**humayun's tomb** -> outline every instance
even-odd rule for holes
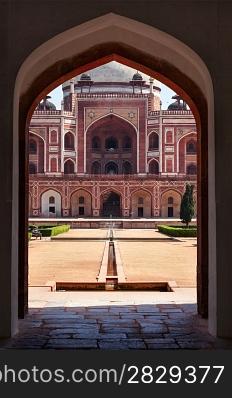
[[[179,96],[174,96],[174,102],[165,110],[161,109],[160,90],[159,82],[143,74],[115,62],[111,62],[79,76],[63,84],[63,100],[61,104],[61,110],[57,110],[47,96],[37,107],[31,120],[29,132],[29,217],[70,217],[74,218],[93,217],[154,218],[179,217],[180,203],[187,181],[194,185],[194,195],[196,201],[197,147],[197,135],[195,121],[192,113]]]

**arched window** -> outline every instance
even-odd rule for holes
[[[96,149],[94,150],[98,149],[97,150],[101,148],[101,142],[99,137],[95,136],[92,138],[92,149]]]
[[[156,133],[151,133],[149,137],[149,150],[155,150],[159,149],[159,135]]]
[[[79,199],[79,204],[84,204],[85,200],[84,201],[84,196],[80,196]]]
[[[65,134],[64,141],[64,149],[67,150],[74,150],[74,135],[71,133],[69,132]]]
[[[152,174],[159,174],[159,165],[157,161],[156,160],[152,160],[149,164],[149,173]]]
[[[73,174],[74,172],[74,162],[70,160],[67,160],[64,164],[64,174]]]
[[[49,197],[49,214],[53,215],[51,216],[55,215],[56,210],[55,205],[55,198],[56,197],[53,196]]]
[[[196,141],[192,140],[190,142],[189,140],[186,144],[186,153],[189,154],[196,154],[197,150]]]
[[[125,136],[123,139],[123,151],[129,152],[131,150],[132,146],[132,142],[130,137],[129,136]]]
[[[173,205],[174,202],[173,197],[168,197],[168,205]]]
[[[108,174],[112,174],[110,175],[117,174],[118,174],[118,166],[117,164],[113,162],[110,162],[106,164],[105,169],[105,173]]]
[[[101,174],[101,166],[99,162],[96,161],[92,163],[91,172],[93,174]]]
[[[37,154],[37,144],[35,140],[34,139],[30,139],[29,142],[29,154]]]
[[[37,167],[35,163],[29,162],[29,174],[36,174],[37,172]]]
[[[125,161],[123,164],[122,171],[123,174],[132,174],[132,166],[130,162],[129,161]]]
[[[143,205],[144,203],[144,198],[143,197],[139,197],[138,199],[138,203],[139,205]]]
[[[197,173],[197,168],[196,164],[189,164],[187,167],[186,174],[189,175],[196,175]]]
[[[114,137],[110,137],[106,139],[105,142],[105,148],[110,151],[113,151],[118,148],[118,140]]]
[[[55,198],[56,197],[53,196],[49,197],[49,204],[55,204]]]

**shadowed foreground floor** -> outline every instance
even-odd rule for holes
[[[232,348],[232,342],[214,338],[207,333],[207,321],[200,318],[196,315],[195,289],[179,289],[175,292],[62,292],[47,292],[33,288],[30,294],[30,311],[26,319],[20,322],[20,333],[6,343],[4,348],[33,349],[129,349],[199,349]]]

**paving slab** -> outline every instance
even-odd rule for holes
[[[19,333],[12,339],[2,343],[2,349],[58,349],[113,349],[117,350],[142,349],[156,350],[171,349],[232,349],[231,341],[216,339],[207,332],[207,321],[199,318],[194,310],[196,306],[196,290],[184,288],[172,293],[158,292],[44,292],[42,297],[40,292],[30,293],[29,307],[32,310],[25,320],[21,320],[19,324]],[[140,308],[151,313],[149,309],[159,308],[162,312],[141,316]],[[38,307],[38,298],[39,294],[45,304],[47,311],[42,307]],[[70,317],[63,316],[72,308]],[[112,306],[118,315],[110,312]],[[95,311],[91,315],[87,315],[91,309]],[[46,318],[52,315],[56,316],[53,318]],[[175,308],[179,311],[169,311]],[[34,319],[39,314],[39,319]],[[103,310],[101,316],[101,305]]]

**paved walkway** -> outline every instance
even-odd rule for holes
[[[108,229],[70,229],[68,232],[60,234],[52,238],[54,240],[58,240],[62,238],[79,239],[87,239],[85,240],[91,239],[95,239],[93,238],[100,239],[106,239],[109,233]]]
[[[103,241],[85,242],[70,242],[68,241],[62,242],[46,240],[32,240],[29,245],[29,285],[34,286],[43,286],[50,281],[65,282],[96,282],[100,267],[105,243]]]
[[[184,287],[192,287],[196,286],[197,241],[193,238],[181,239],[171,241],[162,234],[154,230],[131,229],[129,230],[115,230],[114,234],[116,238],[139,238],[161,238],[165,240],[152,242],[146,241],[118,241],[118,246],[123,267],[123,270],[128,282],[175,282],[177,286]],[[45,286],[49,281],[62,282],[95,282],[100,269],[102,259],[105,245],[104,240],[108,233],[107,229],[73,229],[66,233],[57,236],[72,239],[78,238],[83,240],[63,240],[59,241],[41,240],[32,240],[29,244],[29,282],[30,286]],[[94,240],[94,238],[102,238],[102,240]]]
[[[174,281],[178,287],[196,287],[197,246],[197,239],[183,239],[182,241],[164,242],[125,242],[119,241],[118,246],[120,251],[124,273],[128,282],[141,282],[154,281],[159,282],[170,281]]]
[[[117,240],[117,238],[124,239],[163,239],[170,240],[170,237],[167,236],[153,229],[115,229],[114,232],[114,236]]]
[[[196,304],[195,289],[177,289],[176,293],[142,292],[60,292],[48,293],[41,289],[31,288],[30,293],[30,314],[20,324],[20,332],[14,339],[5,343],[4,348],[49,349],[137,349],[141,350],[150,349],[197,349],[232,348],[232,342],[228,342],[214,338],[207,333],[207,322],[199,318],[196,313]]]

